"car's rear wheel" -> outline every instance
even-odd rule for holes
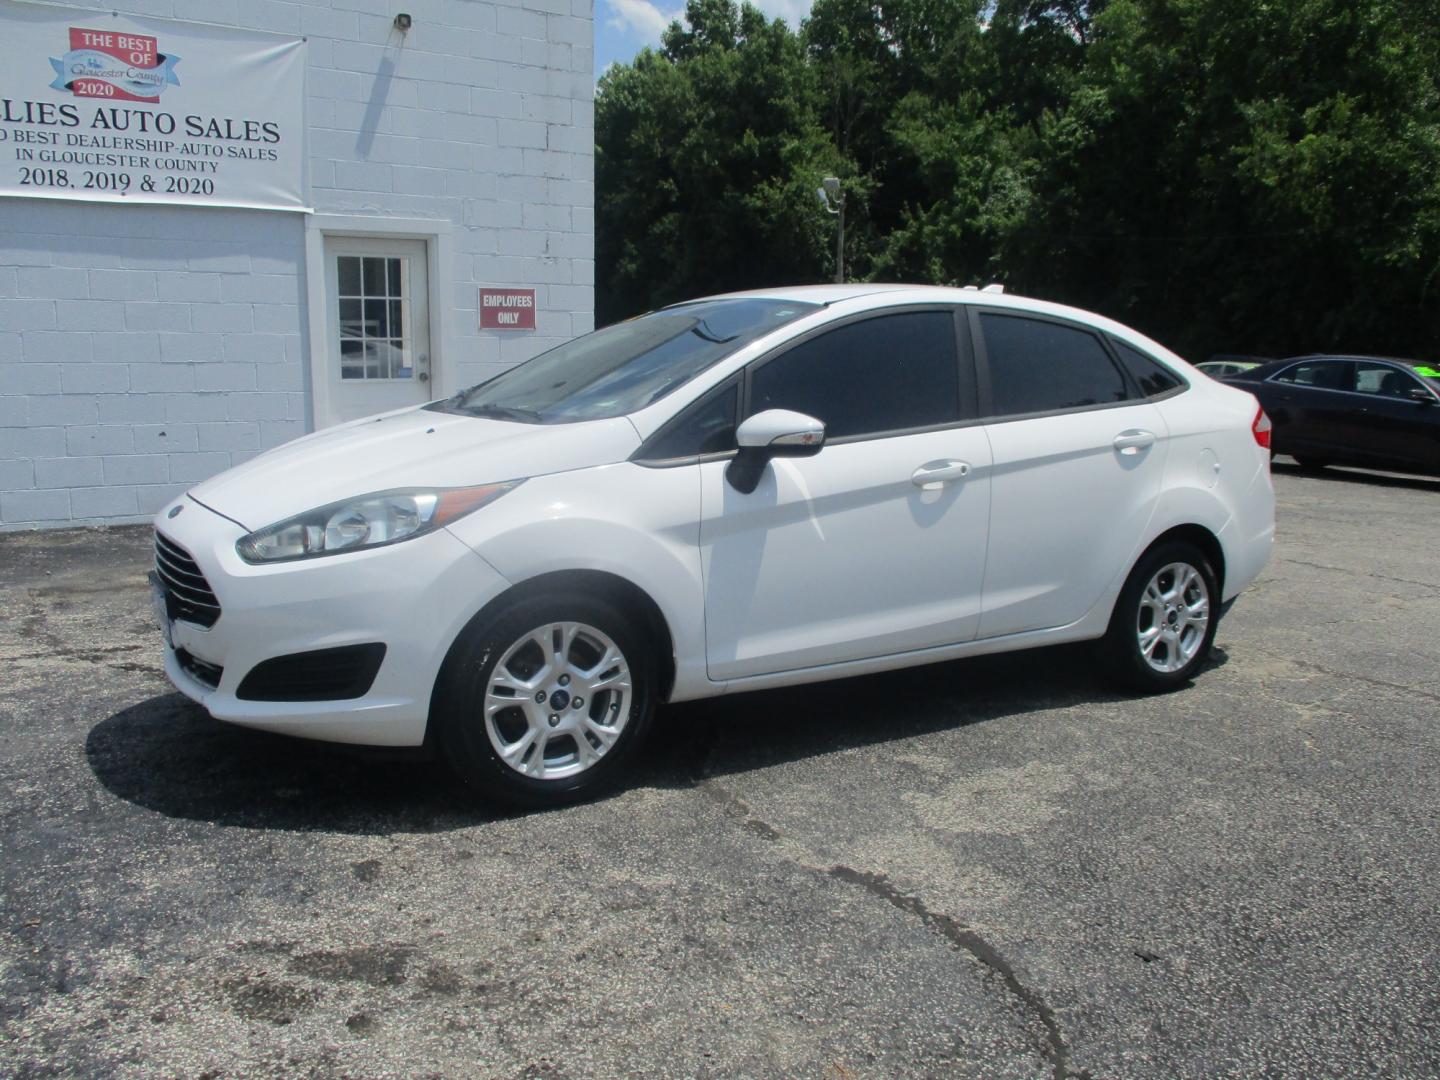
[[[1158,692],[1177,688],[1189,680],[1204,662],[1212,646],[1217,627],[1220,599],[1217,577],[1204,552],[1189,542],[1171,541],[1151,549],[1136,564],[1121,591],[1106,634],[1099,643],[1100,655],[1114,678],[1124,686],[1145,692]]]
[[[648,730],[653,715],[656,678],[654,656],[644,633],[614,605],[600,597],[547,594],[521,599],[481,625],[470,626],[452,651],[440,680],[433,717],[444,756],[465,781],[492,799],[528,807],[558,805],[593,796],[615,783]]]

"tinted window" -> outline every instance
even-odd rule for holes
[[[736,449],[735,420],[738,404],[738,385],[732,384],[719,392],[712,394],[690,406],[651,439],[644,449],[642,459],[658,461],[727,451]]]
[[[1421,387],[1421,383],[1409,374],[1389,365],[1356,362],[1353,388],[1358,392],[1394,397],[1408,397],[1412,390]]]
[[[728,355],[783,324],[816,309],[818,305],[765,299],[730,299],[680,305],[611,326],[568,342],[433,407],[455,412],[532,422],[567,422],[620,416],[651,404]]]
[[[828,439],[948,423],[959,419],[959,385],[953,316],[949,312],[931,311],[883,316],[843,326],[805,342],[757,368],[752,376],[750,414],[778,407],[793,410],[818,418],[826,424]]]
[[[1182,380],[1151,357],[1122,342],[1112,338],[1111,342],[1126,369],[1146,397],[1154,397],[1164,394],[1182,385]],[[1224,364],[1222,374],[1234,374],[1242,370],[1239,365]]]
[[[1300,363],[1286,369],[1273,377],[1273,381],[1337,390],[1346,390],[1352,388],[1349,376],[1350,363],[1343,361],[1311,361]]]
[[[1433,392],[1440,393],[1440,362],[1425,363],[1407,362],[1412,371],[1426,383]]]
[[[1126,400],[1129,395],[1123,377],[1097,338],[1087,331],[1023,317],[983,314],[981,320],[989,366],[994,415],[1013,415],[1105,404]]]

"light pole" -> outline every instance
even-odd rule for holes
[[[845,197],[838,177],[825,177],[822,182],[822,187],[817,190],[817,194],[827,211],[838,218],[835,265],[835,283],[844,283],[844,269]]]

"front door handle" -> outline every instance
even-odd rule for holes
[[[934,484],[940,484],[951,480],[964,478],[971,472],[970,463],[949,459],[927,462],[916,469],[912,475],[912,482],[915,486],[924,487]]]
[[[1114,447],[1120,454],[1131,455],[1137,454],[1142,450],[1147,449],[1155,443],[1156,437],[1153,432],[1139,429],[1130,429],[1117,435],[1112,443]]]

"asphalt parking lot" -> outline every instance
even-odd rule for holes
[[[344,1077],[930,1077],[1433,1076],[1440,1072],[1440,482],[1333,471],[1314,478],[1278,463],[1279,540],[1274,561],[1221,625],[1214,662],[1188,690],[1155,699],[1117,698],[1095,679],[1083,649],[1050,650],[668,709],[630,787],[595,804],[531,815],[497,814],[472,801],[438,764],[374,758],[222,726],[167,687],[144,581],[151,537],[145,528],[0,535],[0,1073],[7,1076]]]

